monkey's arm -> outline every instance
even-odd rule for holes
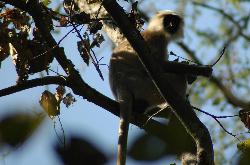
[[[162,65],[164,72],[171,73],[179,74],[183,75],[184,74],[196,76],[201,76],[210,77],[212,73],[213,70],[211,66],[201,65],[195,65],[184,63],[177,62],[173,61],[162,61],[161,67]]]

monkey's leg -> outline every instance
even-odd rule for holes
[[[132,101],[133,97],[131,93],[123,88],[118,88],[117,91],[118,89],[117,94],[118,92],[117,98],[120,105],[120,118],[119,133],[118,142],[117,161],[117,165],[125,165],[126,163],[127,148],[127,144],[129,125],[130,117],[132,109]]]

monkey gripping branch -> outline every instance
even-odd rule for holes
[[[153,54],[151,57],[150,51],[140,33],[130,22],[127,17],[123,10],[116,1],[112,0],[104,0],[102,4],[107,11],[112,17],[117,24],[120,29],[128,40],[133,48],[138,54],[141,61],[147,70],[148,74],[152,77],[158,87],[160,93],[162,94],[166,101],[172,108],[174,113],[186,129],[188,133],[192,136],[196,144],[197,152],[196,154],[197,164],[201,165],[208,164],[214,164],[214,159],[213,146],[211,138],[207,128],[205,126],[199,119],[196,115],[189,103],[180,97],[178,95],[173,89],[168,82],[162,82],[158,80],[160,80],[160,76],[163,71],[161,67],[154,61]],[[164,86],[168,92],[162,93],[161,90]]]

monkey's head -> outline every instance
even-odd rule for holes
[[[166,10],[158,12],[149,22],[148,30],[157,32],[161,32],[165,33],[165,34],[168,39],[169,40],[173,40],[178,39],[183,37],[183,30],[184,22],[182,16],[176,12],[169,10]]]

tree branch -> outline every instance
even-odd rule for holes
[[[0,97],[16,93],[17,92],[39,86],[47,85],[51,84],[66,85],[66,79],[62,76],[47,76],[49,77],[38,78],[30,80],[28,80],[22,83],[12,86],[5,88],[0,90]]]
[[[85,83],[84,84],[80,83],[82,82],[74,81],[74,79],[68,79],[68,81],[67,85],[72,89],[74,93],[83,97],[83,99],[87,99],[88,101],[93,103],[105,109],[109,112],[117,116],[118,117],[120,116],[119,103],[100,93]],[[148,116],[142,114],[138,115],[132,112],[132,116],[131,123],[143,129],[150,134],[157,136],[159,138],[165,142],[166,138],[162,132],[166,127],[167,126],[155,120],[152,120],[148,121],[149,117],[146,117]],[[146,125],[144,124],[147,123]]]
[[[83,85],[79,84],[81,86],[73,87],[75,84],[70,83],[66,77],[60,76],[47,76],[47,77],[32,79],[33,80],[28,80],[21,84],[19,84],[5,88],[0,90],[0,97],[6,96],[12,94],[28,89],[40,86],[53,84],[66,86],[78,91],[74,93],[76,93],[89,101],[94,103],[105,109],[111,113],[119,117],[119,106],[117,102],[103,95],[94,89],[89,86],[88,85],[85,89]],[[162,130],[166,127],[165,125],[154,120],[150,120],[150,123],[149,121],[145,127],[144,125],[148,119],[148,117],[144,115],[139,115],[141,116],[135,117],[131,120],[133,124],[158,137],[164,141],[166,137],[161,134]],[[135,114],[132,116],[136,116]]]
[[[103,6],[113,18],[136,52],[137,52],[140,59],[144,65],[148,72],[156,83],[159,89],[166,88],[168,92],[166,93],[162,93],[165,98],[174,110],[175,115],[176,115],[188,132],[193,138],[196,143],[197,151],[197,164],[214,164],[214,160],[213,147],[209,132],[202,122],[201,123],[190,105],[185,100],[178,96],[177,92],[170,86],[168,82],[162,82],[158,80],[160,80],[160,76],[163,72],[162,68],[156,63],[153,57],[150,52],[150,50],[141,35],[139,31],[131,24],[123,10],[117,3],[116,1],[112,0],[103,0]]]
[[[1,1],[11,5],[29,13],[33,18],[42,35],[50,48],[55,48],[51,50],[53,54],[57,54],[55,56],[59,63],[63,68],[66,73],[69,74],[64,85],[66,85],[72,89],[74,93],[95,104],[103,108],[113,114],[119,117],[120,112],[119,111],[119,104],[115,101],[105,96],[91,87],[83,81],[78,71],[74,69],[74,66],[70,60],[68,60],[64,52],[63,48],[60,48],[56,42],[51,34],[49,29],[45,25],[46,19],[42,16],[43,10],[40,5],[33,0],[30,0],[26,5],[25,1],[15,0],[1,0]],[[140,115],[139,117],[133,118],[131,122],[139,127],[144,129],[147,132],[158,137],[164,141],[165,137],[160,133],[165,129],[165,125],[157,121],[153,120],[149,121],[145,127],[144,124],[148,121],[148,117],[144,115]],[[30,88],[37,86],[43,85],[54,84],[58,83],[51,81],[46,81],[42,83],[39,79],[31,80],[25,81],[30,85],[21,84],[17,86],[13,86],[5,89],[0,90],[0,96],[5,96],[9,94]],[[59,79],[61,78],[65,81],[61,76]],[[135,114],[132,115],[135,116]]]

